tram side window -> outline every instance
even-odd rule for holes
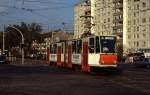
[[[89,51],[90,53],[94,53],[94,38],[90,38],[89,41]]]
[[[100,53],[100,38],[98,37],[96,37],[96,53]]]
[[[57,44],[55,44],[53,48],[53,53],[56,54],[57,52]]]
[[[52,54],[53,53],[52,49],[52,45],[50,45],[50,53]]]
[[[64,53],[64,44],[62,43],[61,49],[61,53]]]
[[[82,40],[78,40],[77,43],[77,53],[81,53],[82,51]]]
[[[68,45],[69,44],[65,43],[65,53],[69,52],[68,51]]]
[[[72,46],[72,52],[75,53],[76,53],[76,41],[73,41]]]

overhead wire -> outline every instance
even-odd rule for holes
[[[58,7],[47,7],[47,8],[39,8],[39,9],[37,9],[35,8],[35,9],[25,8],[25,7],[20,8],[15,6],[10,6],[10,5],[0,5],[1,7],[5,7],[6,8],[20,9],[20,10],[26,11],[26,12],[29,12],[37,16],[42,17],[43,19],[45,19],[46,22],[48,22],[48,23],[50,24],[50,22],[49,23],[47,19],[49,18],[42,14],[38,13],[36,11],[40,11],[40,10],[50,10],[50,9],[62,9],[62,8],[70,8],[70,7],[73,7],[74,5],[71,5],[71,6],[58,6]],[[41,3],[41,1],[35,0],[33,1],[33,0],[31,1],[31,0],[23,0],[23,2],[40,2]],[[55,2],[55,4],[62,4],[63,3]],[[47,1],[47,2],[51,2],[52,3],[51,1]],[[21,1],[21,0],[17,0],[17,1]],[[46,2],[42,2],[42,3],[46,3]],[[57,24],[57,21],[56,21]],[[53,2],[54,3],[54,2]],[[44,17],[44,18],[43,17]]]
[[[35,14],[43,18],[44,16],[44,20],[45,18],[47,22],[48,20],[46,19],[48,19],[45,15],[37,13],[36,11],[35,13],[36,9],[30,9],[22,7],[23,8],[21,8],[14,6],[4,5],[0,5],[1,6],[3,7],[17,9],[22,10],[28,12],[32,12],[30,13]],[[53,8],[44,8],[47,9],[54,9],[59,8],[57,7]],[[68,7],[58,7],[60,8],[66,8]],[[41,10],[39,9],[37,9],[37,10]]]
[[[24,2],[37,3],[49,3],[54,4],[58,4],[63,5],[61,4],[66,5],[68,5],[68,3],[60,2],[48,1],[44,1],[38,0],[40,1],[34,0],[35,1],[31,0],[33,1],[29,0],[23,0]]]

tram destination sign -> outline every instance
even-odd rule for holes
[[[106,37],[101,37],[101,39],[110,40],[115,40],[115,37],[113,36],[104,36]]]

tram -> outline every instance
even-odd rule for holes
[[[57,66],[70,68],[73,69],[77,67],[80,67],[80,70],[84,72],[91,72],[94,67],[99,68],[117,68],[117,62],[116,45],[116,37],[114,36],[92,36],[90,37],[89,37],[78,39],[64,41],[53,43],[51,43],[47,51],[47,63],[49,64],[53,64]]]

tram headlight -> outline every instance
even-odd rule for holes
[[[116,60],[112,62],[115,64],[118,62]]]
[[[103,64],[106,62],[102,61],[100,62]]]

